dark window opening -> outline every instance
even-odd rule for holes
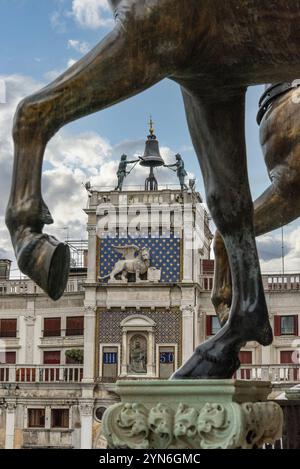
[[[51,427],[54,428],[69,428],[69,409],[52,409],[51,412]]]
[[[28,427],[31,428],[44,428],[45,426],[45,409],[28,409]]]
[[[61,336],[61,318],[45,318],[44,321],[44,332],[43,336],[46,337],[57,337]]]
[[[13,338],[17,337],[17,319],[1,319],[0,322],[0,337],[5,338]]]
[[[84,317],[82,316],[79,316],[75,317],[67,317],[66,330],[66,336],[80,336],[84,335]]]

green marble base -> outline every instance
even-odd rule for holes
[[[108,448],[154,449],[216,449],[253,448],[260,447],[266,443],[271,443],[281,437],[283,416],[280,406],[272,401],[267,402],[267,397],[271,390],[270,382],[259,382],[228,380],[180,380],[176,381],[156,380],[140,380],[136,381],[117,381],[116,393],[121,397],[121,402],[108,408],[104,415],[103,424],[103,431],[108,443]]]

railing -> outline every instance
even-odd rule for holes
[[[123,193],[118,191],[115,191],[115,186],[94,186],[91,188],[91,192],[95,192],[107,193],[109,194],[114,191],[123,195]],[[124,192],[138,192],[145,191],[145,185],[132,185],[134,184],[129,185],[125,184],[123,188]],[[178,184],[159,184],[159,190],[181,191],[181,186]]]
[[[78,383],[82,381],[83,375],[83,367],[79,365],[56,365],[0,365],[0,382],[5,383]]]
[[[300,366],[295,364],[287,365],[246,365],[242,364],[239,370],[236,372],[235,377],[238,379],[250,380],[265,381],[270,381],[273,383],[277,383],[288,382],[292,383],[296,382],[300,382]]]
[[[13,295],[20,294],[18,295],[31,294],[41,294],[43,293],[42,289],[37,286],[32,280],[28,279],[19,280],[15,279],[16,280],[10,280],[0,281],[0,295]],[[83,284],[86,280],[86,276],[76,276],[69,279],[65,291],[67,293],[71,293],[76,292],[83,291]]]
[[[213,287],[213,279],[214,277],[213,273],[211,274],[200,275],[199,279],[199,283],[202,290],[207,291],[211,291]]]
[[[263,274],[262,276],[264,291],[279,291],[296,290],[300,290],[300,274],[288,274],[284,276]],[[213,272],[209,273],[200,275],[199,280],[200,285],[203,290],[208,291],[212,290],[213,282]]]

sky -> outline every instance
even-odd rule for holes
[[[197,178],[197,188],[205,200],[203,184],[196,155],[193,148],[187,126],[179,87],[169,80],[165,80],[150,89],[133,98],[100,112],[79,120],[61,129],[48,145],[43,170],[43,196],[54,218],[55,224],[47,228],[47,233],[53,234],[63,240],[67,235],[73,239],[86,239],[86,216],[82,209],[86,206],[87,196],[82,184],[89,180],[96,186],[114,186],[116,182],[115,172],[122,152],[132,156],[143,153],[145,139],[147,135],[149,116],[153,116],[156,134],[159,140],[162,154],[168,164],[173,162],[175,153],[182,153],[188,174]],[[18,102],[24,97],[33,93],[57,77],[98,43],[113,27],[113,18],[106,0],[0,0],[0,201],[0,257],[14,258],[4,219],[4,214],[9,193],[13,156],[11,133],[13,116]],[[253,200],[270,185],[260,146],[256,121],[257,106],[263,87],[253,87],[248,90],[247,98],[246,128],[249,176]],[[281,229],[257,239],[262,271],[276,273],[281,271],[282,259]],[[285,272],[300,272],[300,224],[297,220],[283,229]],[[127,184],[143,184],[146,170],[138,169],[128,179]],[[175,175],[164,168],[159,174],[159,182],[176,183]]]

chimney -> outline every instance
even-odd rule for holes
[[[7,280],[9,280],[10,274],[11,261],[6,259],[0,259],[0,281]]]

